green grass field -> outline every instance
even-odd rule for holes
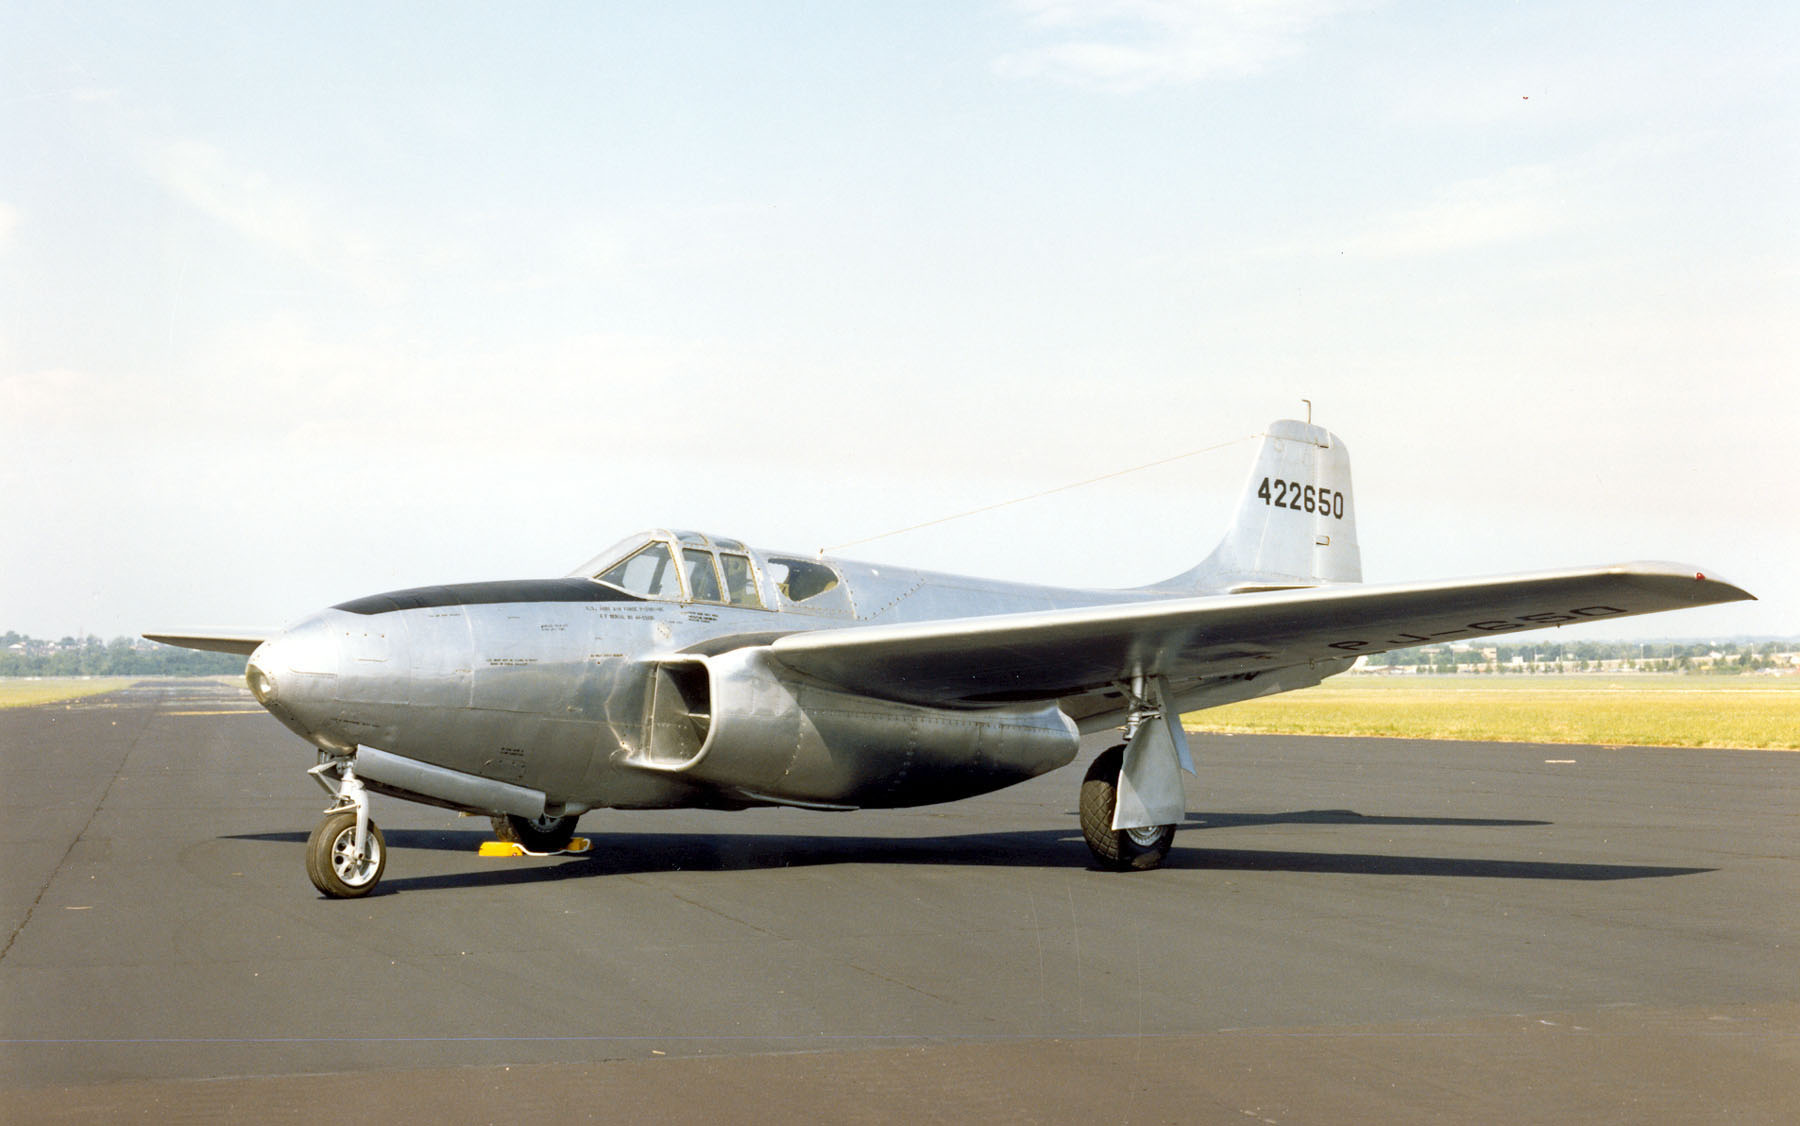
[[[1800,678],[1637,675],[1619,677],[1568,675],[1560,676],[1343,676],[1311,689],[1189,714],[1183,720],[1190,731],[1376,736],[1456,740],[1781,749],[1800,749]]]
[[[76,677],[12,678],[0,678],[0,708],[35,706],[107,693],[127,687],[138,679],[134,677],[105,677],[83,678]]]

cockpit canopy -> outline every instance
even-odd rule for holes
[[[658,529],[629,536],[576,569],[570,576],[591,579],[647,599],[722,605],[748,609],[779,609],[848,617],[854,612],[849,590],[837,568],[822,559],[763,552],[735,540],[691,531]]]

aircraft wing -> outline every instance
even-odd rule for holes
[[[231,653],[249,656],[264,641],[279,631],[270,630],[266,631],[188,631],[177,633],[148,633],[141,635],[147,640],[163,644],[190,649]]]
[[[1139,673],[1179,680],[1231,676],[1440,642],[1469,641],[1513,632],[1754,598],[1736,585],[1706,577],[1693,568],[1670,563],[1632,563],[1605,567],[1426,583],[1328,586],[1299,590],[1144,601],[1061,610],[795,633],[770,642],[771,656],[798,672],[860,693],[923,704],[954,705],[1061,698],[1105,688]]]

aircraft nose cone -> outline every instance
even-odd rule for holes
[[[327,704],[337,673],[339,645],[328,622],[315,616],[266,641],[252,653],[246,667],[246,682],[254,697],[279,720],[309,740],[317,732],[323,713],[319,705]]]
[[[331,678],[338,674],[339,643],[337,633],[321,615],[306,620],[260,645],[250,657],[249,667],[259,673],[270,691],[281,691],[298,677]]]
[[[270,648],[271,642],[265,641],[252,655],[246,665],[246,682],[255,699],[266,708],[271,706],[276,700],[278,695],[276,681],[263,667],[262,660]]]

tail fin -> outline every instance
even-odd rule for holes
[[[1157,587],[1207,593],[1232,593],[1361,581],[1360,554],[1356,534],[1348,451],[1339,439],[1324,428],[1290,419],[1270,424],[1241,499],[1233,525],[1216,548],[1199,566]]]

